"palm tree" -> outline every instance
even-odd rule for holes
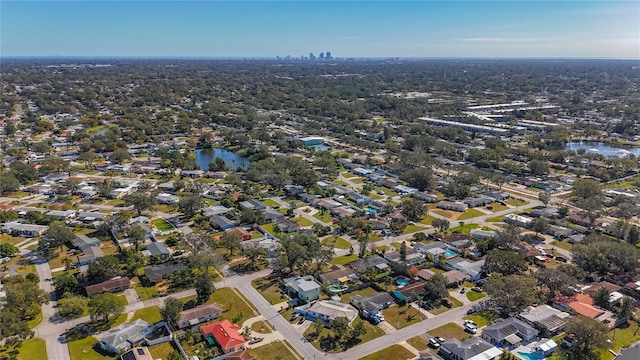
[[[66,257],[62,259],[61,263],[64,265],[65,265],[65,270],[69,270],[70,266],[72,262],[69,257]]]

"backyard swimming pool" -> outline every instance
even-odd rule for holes
[[[396,280],[396,285],[401,286],[405,286],[409,284],[409,281],[407,279],[403,279],[401,278]]]
[[[347,288],[348,290],[348,286],[344,285],[331,285],[328,287],[329,291],[334,292],[341,292],[346,290]]]
[[[370,213],[374,214],[377,213],[377,210],[370,207],[366,207],[365,210]]]
[[[451,257],[452,257],[456,255],[458,254],[456,252],[451,250],[447,250],[444,254],[446,258]]]
[[[518,352],[518,356],[523,359],[526,360],[543,360],[546,358],[542,355],[537,353],[530,353]]]

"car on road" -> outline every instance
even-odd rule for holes
[[[433,339],[429,339],[429,346],[431,346],[433,348],[438,348],[440,347],[440,343],[435,339],[431,338]]]

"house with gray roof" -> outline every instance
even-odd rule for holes
[[[31,238],[39,236],[43,234],[48,230],[48,226],[41,225],[27,224],[23,224],[17,221],[13,221],[6,223],[2,224],[2,232],[17,236]]]
[[[78,256],[78,261],[72,266],[75,268],[91,263],[97,260],[98,258],[104,256],[100,246],[93,246],[83,249],[83,255]]]
[[[143,342],[147,336],[151,334],[154,328],[143,320],[137,318],[137,320],[129,324],[119,326],[109,331],[107,335],[102,338],[98,344],[100,348],[108,352],[117,354],[123,351],[127,351],[133,347]]]
[[[444,200],[437,203],[436,207],[445,210],[450,210],[454,211],[463,212],[468,208],[468,205],[464,203],[453,202],[449,201],[444,201]]]
[[[456,338],[443,342],[440,347],[439,353],[444,359],[453,360],[497,360],[503,355],[502,351],[480,337],[472,337],[462,342]]]
[[[389,265],[387,260],[379,256],[368,255],[363,258],[352,262],[348,265],[359,273],[365,273],[366,269],[372,267],[378,269],[388,269]]]
[[[411,197],[415,198],[415,199],[423,201],[429,203],[434,203],[438,201],[438,197],[439,196],[426,193],[420,191],[416,191],[411,194]]]
[[[310,302],[319,298],[321,288],[321,285],[316,282],[312,276],[308,275],[303,277],[297,276],[287,278],[283,280],[286,288],[288,289],[290,294],[306,302]]]
[[[302,315],[313,322],[319,319],[323,320],[325,326],[330,326],[331,321],[339,317],[346,317],[351,323],[358,315],[358,311],[351,305],[337,301],[329,300],[324,301],[316,301],[312,303],[299,306],[294,309],[294,312]]]
[[[148,280],[152,282],[158,282],[163,279],[164,276],[171,274],[175,272],[184,270],[188,268],[186,265],[162,265],[153,267],[145,269],[145,274]]]
[[[91,247],[100,247],[100,240],[94,237],[89,237],[86,235],[76,235],[76,236],[72,241],[73,245],[80,250],[84,250]]]
[[[493,324],[486,327],[482,330],[482,338],[498,347],[504,347],[509,349],[513,349],[523,344],[527,344],[537,339],[539,331],[523,321],[513,317],[505,319],[500,319]]]
[[[203,215],[209,217],[218,215],[222,215],[227,213],[232,210],[224,206],[218,205],[215,206],[212,206],[202,209],[201,212]]]
[[[355,295],[350,299],[350,303],[356,308],[358,309],[364,318],[370,318],[375,316],[383,309],[388,307],[394,303],[394,299],[389,293],[385,292],[377,292],[377,293],[363,297],[362,295]]]
[[[227,230],[232,228],[236,225],[234,221],[227,218],[226,216],[222,215],[215,215],[210,217],[210,220],[211,224],[218,228],[222,230]]]
[[[146,251],[148,251],[150,256],[158,256],[164,258],[168,258],[170,255],[169,249],[165,243],[159,242],[152,242],[146,247]]]
[[[239,203],[240,207],[244,209],[259,210],[265,209],[267,207],[261,201],[254,199],[248,199],[250,200],[243,201]]]
[[[567,322],[571,317],[571,315],[567,313],[548,305],[544,304],[535,307],[531,306],[527,307],[519,316],[521,319],[531,325],[540,324],[550,332],[556,334],[563,330]]]
[[[489,197],[481,196],[480,197],[472,198],[468,198],[463,201],[466,204],[471,208],[485,206],[494,202],[495,202],[495,199]]]

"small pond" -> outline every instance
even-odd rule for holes
[[[196,163],[201,169],[207,171],[209,168],[209,163],[217,158],[222,158],[231,170],[236,170],[241,167],[246,169],[250,166],[250,161],[234,152],[218,148],[195,149],[196,157]]]
[[[600,142],[570,142],[566,144],[565,149],[576,151],[581,148],[585,149],[586,153],[601,154],[607,157],[624,157],[630,154],[634,154],[636,156],[640,156],[640,148],[636,148],[632,147],[627,148],[610,146]]]

